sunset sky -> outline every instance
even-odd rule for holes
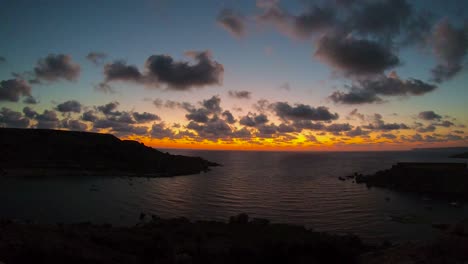
[[[6,0],[0,2],[0,34],[0,126],[61,129],[111,133],[123,139],[135,139],[157,148],[244,149],[267,150],[385,150],[468,145],[468,82],[467,65],[468,39],[468,2],[454,0],[436,1],[386,0],[344,0],[314,1],[236,0],[214,1],[148,0],[130,1],[114,0],[92,1],[44,0],[38,1]]]

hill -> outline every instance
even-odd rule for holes
[[[5,175],[23,175],[27,176],[56,175],[66,176],[71,175],[103,175],[126,176],[147,176],[156,177],[194,174],[209,170],[209,167],[219,165],[197,157],[189,157],[164,153],[136,141],[126,140],[121,140],[112,135],[86,132],[34,129],[22,129],[0,128],[0,168]]]

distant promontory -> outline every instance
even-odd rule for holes
[[[114,136],[109,134],[69,131],[38,129],[24,129],[0,128],[0,174],[5,175],[42,176],[71,176],[75,175],[118,176],[131,176],[162,177],[194,174],[209,170],[210,166],[217,166],[218,164],[205,160],[199,157],[190,157],[178,155],[173,155],[159,151],[136,141],[128,140],[121,140]]]

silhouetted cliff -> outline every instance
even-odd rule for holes
[[[365,183],[369,186],[383,187],[403,191],[439,195],[450,197],[460,197],[468,198],[468,174],[465,163],[399,163],[387,170],[379,171],[372,175],[360,175],[356,176],[356,183]]]
[[[465,153],[462,153],[451,156],[453,158],[467,158],[468,160],[468,152],[463,152]]]
[[[135,141],[121,140],[111,134],[104,134],[84,132],[35,129],[20,129],[0,128],[0,168],[6,175],[61,175],[65,176],[86,174],[93,175],[112,175],[145,176],[157,177],[193,174],[208,170],[210,166],[218,165],[198,157],[189,157],[164,153]]]

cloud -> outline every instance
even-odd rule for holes
[[[221,106],[220,107],[221,100],[219,96],[213,96],[209,99],[207,99],[202,101],[202,105],[211,113],[218,113],[222,111]]]
[[[36,67],[34,69],[35,78],[34,82],[39,82],[43,80],[51,82],[56,81],[63,79],[69,81],[76,81],[80,74],[80,65],[72,61],[72,57],[70,55],[62,54],[49,54],[48,56],[39,60]]]
[[[94,90],[100,92],[107,94],[112,94],[116,93],[116,92],[113,87],[111,87],[108,83],[104,82],[102,82],[94,86]]]
[[[383,1],[363,1],[350,16],[347,22],[351,27],[353,29],[359,33],[364,35],[371,34],[387,38],[399,33],[401,28],[407,25],[412,15],[412,7],[408,4],[406,0],[385,0]]]
[[[244,20],[245,20],[243,16],[230,9],[224,9],[222,10],[221,10],[217,18],[217,23],[234,36],[240,38],[246,35],[246,29]]]
[[[365,119],[365,118],[364,114],[360,113],[359,113],[357,108],[354,109],[348,114],[347,119],[353,120],[352,119],[356,118],[361,121],[364,121]]]
[[[422,95],[437,89],[437,85],[430,84],[417,79],[401,80],[393,71],[389,76],[382,75],[375,79],[371,79],[359,81],[348,88],[349,92],[336,91],[327,97],[335,103],[350,104],[380,103],[384,100],[379,96],[415,96]]]
[[[378,42],[365,39],[358,39],[351,36],[344,36],[340,34],[329,34],[321,37],[318,41],[316,50],[314,56],[323,62],[338,70],[343,72],[348,75],[365,75],[380,74],[387,70],[395,67],[400,64],[400,60],[389,47],[385,46]]]
[[[63,119],[61,123],[62,127],[70,130],[79,131],[87,131],[88,129],[88,128],[87,124],[82,122],[78,120],[68,119]]]
[[[3,107],[0,111],[0,125],[4,127],[21,128],[25,128],[29,127],[30,123],[30,119],[26,117],[24,117],[22,113],[10,110],[10,109]]]
[[[419,118],[425,120],[439,120],[443,117],[437,114],[433,111],[422,111],[424,112],[420,112],[418,115]]]
[[[171,129],[167,128],[166,128],[164,123],[154,123],[152,126],[150,133],[151,137],[154,138],[160,139],[167,138],[172,138],[174,137],[174,133]]]
[[[75,100],[70,100],[68,101],[67,101],[58,105],[57,104],[56,110],[63,113],[73,112],[76,113],[80,113],[81,111],[82,106],[81,103]]]
[[[275,1],[257,1],[257,5],[263,12],[261,15],[257,16],[257,21],[263,24],[269,24],[274,26],[279,31],[288,36],[296,38],[303,39],[310,37],[312,34],[322,32],[334,26],[336,22],[336,16],[333,8],[328,6],[323,6],[323,7],[315,5],[310,6],[306,11],[298,15],[292,15],[284,9]]]
[[[226,122],[230,124],[234,124],[236,121],[234,117],[230,111],[229,110],[225,110],[222,114],[222,115],[225,119]]]
[[[400,123],[385,123],[383,119],[382,120],[382,115],[378,114],[374,114],[373,119],[372,117],[372,122],[367,125],[368,126],[363,126],[364,128],[372,130],[385,131],[397,130],[404,129],[409,129],[409,128],[406,124]]]
[[[148,123],[146,122],[161,120],[161,119],[158,115],[146,112],[141,113],[135,112],[133,114],[134,119],[139,123]]]
[[[346,123],[336,123],[329,125],[325,127],[325,131],[335,134],[339,134],[339,133],[348,131],[352,130],[352,126],[350,124]]]
[[[86,60],[87,59],[96,65],[98,65],[102,64],[105,59],[107,58],[107,54],[102,52],[91,52],[86,56]]]
[[[21,96],[31,96],[31,86],[25,81],[21,79],[10,79],[8,80],[4,80],[0,81],[0,101],[3,101],[18,102]]]
[[[23,110],[24,115],[29,118],[31,119],[36,117],[38,114],[38,113],[29,107],[24,107]]]
[[[45,111],[41,114],[37,114],[35,118],[38,122],[36,126],[36,128],[49,129],[54,129],[59,127],[60,125],[60,121],[57,116],[56,112],[52,110],[43,110]]]
[[[251,92],[243,90],[241,91],[234,91],[230,90],[228,93],[229,96],[238,99],[250,99],[251,97]]]
[[[242,125],[250,127],[258,127],[265,124],[269,121],[267,116],[264,114],[258,114],[260,115],[250,113],[249,114],[240,118],[239,123]]]
[[[439,83],[451,79],[461,71],[463,67],[463,62],[468,50],[468,29],[466,26],[460,29],[456,28],[449,23],[448,20],[442,20],[435,26],[432,38],[433,48],[435,54],[440,62],[432,69],[433,80]]]
[[[436,129],[437,128],[433,125],[429,125],[425,127],[420,126],[422,127],[417,127],[416,130],[417,132],[421,133],[434,132]]]
[[[211,85],[220,85],[222,82],[222,78],[224,71],[223,65],[213,60],[210,51],[205,51],[201,52],[195,51],[190,51],[185,53],[186,56],[193,58],[196,62],[195,64],[190,64],[186,62],[178,61],[174,61],[173,58],[167,55],[154,55],[148,58],[146,62],[146,67],[149,72],[150,79],[156,79],[158,83],[164,83],[169,89],[176,90],[187,90],[193,87],[201,87]]]
[[[104,70],[105,80],[100,86],[115,81],[133,82],[151,87],[159,87],[164,84],[168,90],[188,90],[194,87],[202,87],[210,85],[221,85],[224,71],[223,65],[213,60],[210,51],[205,51],[201,52],[195,51],[189,51],[184,54],[197,62],[193,64],[181,61],[175,61],[171,56],[165,55],[152,55],[146,60],[145,67],[146,73],[141,73],[137,67],[133,65],[128,65],[123,61],[117,61],[105,65]]]
[[[23,103],[28,104],[38,104],[39,102],[35,97],[31,96],[27,96],[23,101]]]
[[[359,126],[357,126],[357,127],[353,129],[346,132],[345,135],[351,137],[363,136],[367,136],[369,133],[369,131],[364,130]]]
[[[106,84],[112,81],[126,81],[141,82],[143,76],[137,67],[132,65],[128,65],[123,61],[114,61],[116,62],[106,64],[104,67],[104,72]]]
[[[271,105],[272,108],[276,115],[283,120],[301,120],[324,121],[330,121],[338,119],[339,115],[336,113],[331,113],[327,107],[321,106],[315,108],[308,105],[301,104],[297,104],[293,106],[289,105],[289,103],[285,102],[278,102]]]
[[[97,107],[97,110],[102,112],[103,114],[108,115],[118,115],[121,113],[119,112],[113,111],[116,110],[120,103],[116,101]]]
[[[0,64],[3,63],[5,63],[7,61],[5,57],[1,56],[0,57]]]
[[[89,111],[84,112],[81,118],[83,121],[87,121],[92,122],[96,121],[99,118],[96,115],[95,111],[91,110],[87,110]]]

